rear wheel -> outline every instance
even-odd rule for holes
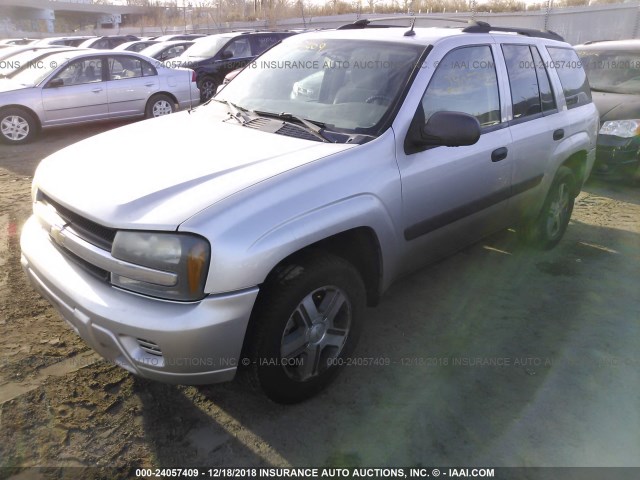
[[[170,114],[174,112],[176,108],[173,99],[167,95],[163,94],[157,94],[152,97],[148,102],[145,113],[145,118],[153,118]]]
[[[286,266],[266,282],[259,297],[250,333],[247,354],[251,364],[248,373],[254,384],[258,384],[268,397],[279,403],[296,403],[313,396],[324,388],[334,379],[345,359],[352,351],[358,339],[365,302],[365,288],[359,273],[352,265],[338,257],[326,254],[312,254]]]
[[[526,242],[534,246],[544,249],[551,249],[560,241],[566,230],[573,210],[576,191],[576,180],[572,171],[567,167],[562,166],[558,170],[546,198],[541,211],[537,219],[523,229],[522,235]]]
[[[38,125],[33,115],[26,111],[20,108],[9,108],[4,110],[0,114],[0,138],[4,143],[11,144],[22,144],[27,143],[33,140],[37,133]]]
[[[200,83],[199,88],[202,102],[208,100],[215,95],[219,83],[212,77],[208,76],[204,77]]]

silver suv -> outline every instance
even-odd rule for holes
[[[59,151],[41,162],[33,182],[34,215],[25,224],[21,238],[23,266],[34,285],[54,304],[74,330],[99,353],[136,375],[169,383],[200,384],[231,380],[240,368],[276,402],[291,403],[310,397],[328,384],[354,351],[366,305],[374,305],[394,280],[412,270],[458,250],[496,231],[515,224],[529,241],[550,249],[564,236],[576,197],[593,164],[599,118],[576,52],[553,33],[497,28],[478,22],[459,28],[415,28],[408,26],[370,29],[367,21],[340,29],[302,34],[288,38],[249,65],[210,102],[192,110],[116,129]],[[124,154],[112,155],[116,144]]]

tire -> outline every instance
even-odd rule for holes
[[[148,102],[145,111],[145,118],[155,118],[161,116],[167,115],[175,112],[176,108],[175,104],[173,99],[167,95],[163,94],[157,94],[152,96]]]
[[[213,77],[207,76],[202,79],[199,85],[200,94],[201,98],[201,102],[205,102],[215,95],[217,88],[219,84]]]
[[[550,188],[540,213],[536,219],[529,225],[524,227],[521,236],[525,242],[535,247],[547,250],[556,246],[562,238],[568,225],[573,210],[576,193],[576,180],[572,171],[567,167],[561,166],[558,170]]]
[[[334,379],[345,359],[353,350],[358,340],[365,303],[365,288],[361,277],[353,265],[338,257],[326,254],[312,253],[281,269],[265,283],[258,298],[251,321],[243,363],[249,365],[246,372],[252,385],[259,386],[266,395],[275,402],[289,404],[300,402],[320,392]]]
[[[37,136],[38,127],[38,123],[32,114],[27,111],[20,108],[7,108],[0,113],[0,138],[3,143],[14,145],[23,144],[30,142]]]

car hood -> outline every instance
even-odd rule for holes
[[[82,141],[61,150],[43,160],[36,171],[33,185],[57,202],[102,225],[115,228],[173,230],[190,217],[209,206],[257,183],[326,156],[354,147],[353,145],[325,143],[284,136],[241,126],[236,120],[230,119],[225,106],[214,104],[188,112],[182,112],[122,127]]]
[[[8,92],[17,90],[21,90],[27,88],[31,88],[28,86],[20,83],[10,79],[0,79],[0,93],[4,92]]]
[[[616,120],[633,119],[640,119],[640,95],[599,92],[592,92],[592,99],[600,114],[601,122]]]

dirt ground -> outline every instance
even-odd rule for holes
[[[578,200],[566,237],[553,252],[536,252],[517,245],[513,231],[501,233],[394,285],[377,308],[369,310],[357,357],[381,359],[378,365],[348,367],[326,393],[297,406],[277,406],[238,383],[198,387],[169,386],[139,379],[99,359],[70,330],[53,309],[29,287],[20,267],[19,232],[30,211],[30,179],[40,158],[66,145],[114,126],[104,126],[46,132],[38,143],[17,147],[0,146],[0,467],[0,477],[26,478],[24,468],[32,466],[117,467],[108,476],[125,478],[130,467],[238,466],[484,466],[640,466],[640,293],[640,189],[617,184],[589,183]]]

